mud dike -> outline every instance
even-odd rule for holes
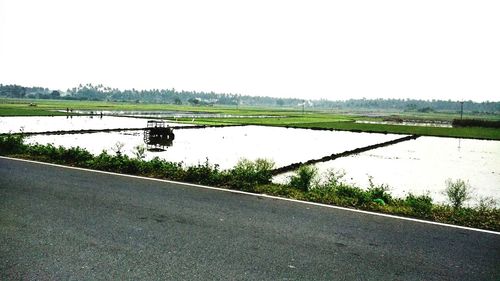
[[[285,166],[272,170],[272,175],[276,175],[296,170],[303,165],[310,165],[322,162],[325,162],[337,159],[338,158],[345,157],[361,153],[367,151],[387,146],[395,144],[406,141],[411,140],[417,139],[420,135],[412,135],[393,140],[364,147],[351,150],[340,153],[334,154],[317,159],[307,160],[309,161],[295,163]]]
[[[55,131],[33,132],[26,132],[18,133],[20,132],[10,133],[4,133],[0,134],[0,136],[5,135],[17,135],[21,134],[26,136],[37,135],[54,135],[77,134],[97,133],[102,132],[109,132],[132,131],[143,131],[149,128],[139,127],[141,128],[125,128],[103,129],[94,129],[72,130]],[[192,126],[172,126],[169,128],[176,129],[197,129],[210,128],[225,127],[229,127],[240,126],[238,125],[196,125]]]

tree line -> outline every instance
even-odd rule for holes
[[[381,110],[396,110],[422,112],[445,111],[460,111],[460,105],[459,101],[445,100],[392,99],[354,99],[333,101],[324,99],[316,100],[311,100],[292,98],[279,98],[264,96],[252,96],[229,93],[222,93],[190,91],[171,89],[162,89],[142,90],[132,89],[122,90],[101,85],[87,84],[61,91],[40,87],[26,87],[18,85],[6,85],[0,84],[0,97],[8,98],[81,100],[150,103],[205,105],[231,105],[236,106],[240,105],[274,107],[295,107],[311,109],[358,109]],[[496,114],[500,114],[500,102],[476,102],[470,101],[463,101],[464,111],[470,112]]]

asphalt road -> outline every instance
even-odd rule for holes
[[[44,165],[0,158],[0,280],[451,280],[500,280],[500,235],[409,221],[287,201],[207,189],[188,185],[161,182]]]

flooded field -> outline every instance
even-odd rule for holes
[[[132,128],[145,128],[147,123],[147,119],[107,116],[71,116],[37,117],[0,117],[0,133],[19,132],[22,130],[25,132],[36,132],[59,131],[98,129],[109,129]],[[167,123],[172,126],[179,123]]]
[[[468,180],[475,192],[474,197],[492,197],[500,203],[500,141],[492,141],[429,137],[421,137],[416,140],[408,141],[372,150],[355,155],[317,164],[318,169],[323,173],[331,169],[345,172],[344,181],[366,188],[368,184],[368,178],[373,177],[374,184],[388,184],[392,194],[399,197],[406,196],[409,192],[419,195],[428,192],[438,202],[444,201],[444,191],[446,178]],[[174,129],[175,137],[172,143],[163,147],[165,151],[154,152],[150,151],[146,152],[146,160],[157,156],[173,162],[182,162],[186,165],[204,164],[207,158],[210,164],[217,164],[223,169],[231,168],[242,158],[251,159],[264,158],[274,160],[277,167],[319,158],[333,154],[401,138],[401,135],[360,133],[254,126],[194,129]],[[146,128],[147,119],[110,116],[80,116],[71,118],[63,117],[0,117],[0,133],[18,132],[22,129],[26,132],[127,128]],[[66,147],[80,146],[97,155],[104,150],[113,153],[119,145],[123,153],[133,157],[137,146],[146,146],[143,131],[125,131],[78,134],[52,135],[35,135],[27,137],[27,142],[34,143],[61,145]],[[277,182],[284,182],[289,175],[285,174],[275,177]],[[179,123],[166,123],[172,127]]]
[[[235,127],[175,130],[175,139],[170,147],[162,152],[148,152],[145,159],[150,159],[156,156],[171,161],[184,163],[188,165],[194,165],[205,162],[208,157],[210,163],[219,165],[224,169],[233,167],[242,158],[253,160],[259,158],[265,158],[274,160],[278,166],[287,165],[291,163],[308,160],[312,158],[319,158],[333,153],[337,153],[398,138],[400,135],[321,131],[255,126]],[[115,146],[117,142],[123,143],[123,152],[128,155],[133,156],[134,148],[138,145],[144,145],[143,134],[142,130],[125,132],[99,133],[71,135],[40,135],[29,137],[28,141],[32,143],[52,143],[56,145],[71,146],[81,146],[96,154],[104,150],[112,152],[111,148]]]
[[[478,198],[488,196],[496,199],[500,204],[500,142],[496,141],[427,137],[421,137],[417,139],[377,149],[352,156],[338,159],[316,165],[321,173],[331,169],[345,172],[344,181],[363,187],[369,187],[368,176],[373,177],[374,184],[388,184],[391,188],[391,192],[398,197],[406,196],[410,192],[418,195],[429,192],[432,198],[439,202],[443,202],[446,198],[442,193],[445,187],[446,178],[467,180],[474,189],[474,197]],[[475,205],[478,202],[470,202]]]

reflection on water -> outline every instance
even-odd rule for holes
[[[162,121],[151,120],[147,122],[147,128],[143,131],[144,137],[144,141],[147,146],[147,150],[152,152],[156,152],[165,151],[167,147],[172,146],[175,136],[173,132],[173,129],[169,127],[166,123]]]

